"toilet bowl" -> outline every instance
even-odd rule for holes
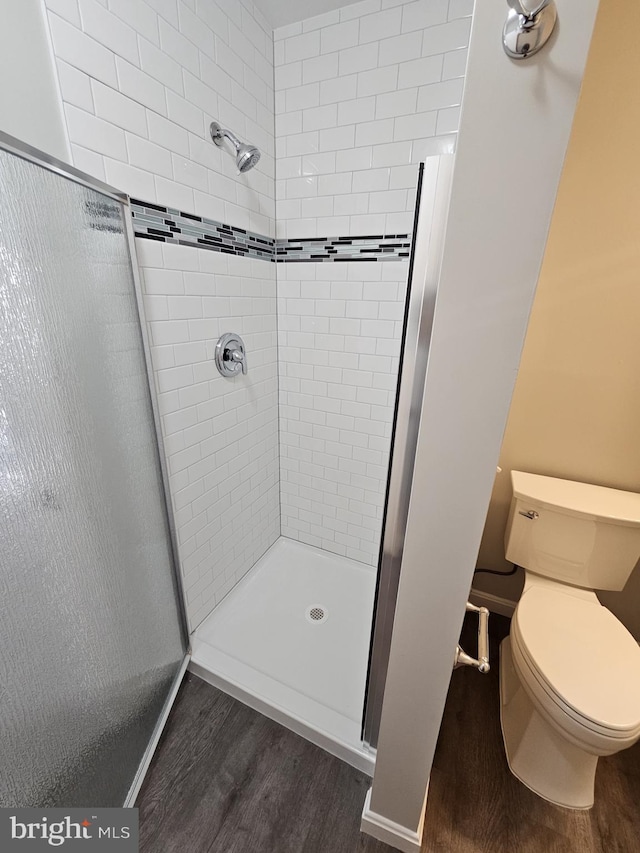
[[[593,595],[591,600],[558,585],[557,591],[547,583],[541,586],[530,582],[514,614],[510,636],[502,643],[500,667],[501,687],[501,720],[507,758],[511,771],[534,792],[557,805],[578,809],[591,808],[594,800],[594,783],[598,757],[612,754],[633,745],[640,737],[640,648],[624,627]]]
[[[513,774],[537,794],[556,805],[582,810],[593,806],[595,773],[599,756],[610,755],[634,744],[640,737],[640,647],[619,620],[598,601],[593,588],[621,588],[640,555],[640,495],[517,472],[512,472],[514,496],[506,534],[507,558],[525,567],[525,589],[513,615],[510,634],[501,647],[500,671],[502,732],[508,764]],[[631,530],[638,537],[635,551],[630,540]],[[611,547],[621,537],[625,547]],[[609,550],[610,566],[606,561],[604,550]],[[599,586],[586,588],[594,579]],[[565,582],[569,574],[573,583]]]

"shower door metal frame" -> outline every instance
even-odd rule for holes
[[[191,657],[190,639],[185,604],[185,595],[179,568],[176,530],[172,510],[167,467],[151,359],[150,348],[143,307],[142,291],[135,249],[135,241],[130,206],[130,198],[127,194],[24,142],[0,130],[0,149],[117,201],[123,206],[125,234],[135,295],[138,323],[145,363],[148,389],[156,440],[156,454],[162,481],[162,500],[169,541],[169,554],[182,639],[185,653],[137,771],[124,803],[124,807],[133,807],[137,796],[165,725]]]
[[[423,395],[426,377],[453,172],[454,154],[444,154],[430,158],[420,166],[402,343],[380,554],[379,559],[372,631],[362,725],[362,740],[367,748],[376,749],[384,695],[410,499]]]

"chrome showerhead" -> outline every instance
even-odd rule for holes
[[[236,151],[236,163],[239,173],[243,173],[254,167],[259,161],[261,154],[258,148],[255,146],[243,143],[229,130],[222,128],[219,123],[214,121],[210,126],[211,137],[214,143],[220,147],[223,145],[225,136],[232,143]]]
[[[246,144],[241,144],[237,150],[236,163],[240,173],[244,173],[254,167],[260,159],[261,154],[258,148],[254,146]]]

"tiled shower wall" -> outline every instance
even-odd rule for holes
[[[411,228],[418,164],[428,155],[453,151],[458,124],[471,22],[473,0],[368,0],[274,31],[275,45],[277,187],[277,236],[292,237],[407,233]]]
[[[150,330],[152,354],[176,524],[181,569],[191,627],[195,628],[280,535],[278,433],[278,401],[275,264],[202,249],[137,240],[137,249],[143,274],[144,306]],[[248,349],[248,375],[223,378],[215,367],[213,350],[218,337],[229,330],[241,334]]]
[[[273,45],[271,29],[250,0],[46,0],[49,20],[74,165],[128,192],[132,196],[272,235],[274,230]],[[247,175],[238,175],[233,156],[212,144],[207,127],[214,119],[262,149],[260,168]]]
[[[271,29],[250,0],[46,0],[51,32],[74,165],[144,201],[215,219],[269,236],[274,234],[273,42]],[[275,264],[137,239],[138,254],[144,270],[145,308],[149,320],[153,363],[159,398],[189,622],[193,629],[279,535]],[[224,380],[214,369],[210,353],[219,334],[227,330],[246,336],[251,371],[247,377]],[[211,142],[207,126],[215,119],[260,147],[262,155],[258,168],[238,177],[233,156]]]
[[[407,277],[407,261],[358,262],[278,264],[278,304],[280,405],[281,501],[283,535],[375,566],[377,561],[385,493]]]
[[[277,181],[276,186],[277,235],[283,239],[393,234],[401,244],[412,231],[418,164],[428,156],[454,150],[462,95],[473,0],[365,0],[275,31]],[[406,261],[379,260],[375,262],[278,264],[278,298],[281,417],[281,499],[284,535],[375,565],[380,539],[407,274]]]
[[[270,236],[275,236],[275,167],[274,114],[277,120],[279,234],[283,237],[369,237],[410,234],[417,163],[428,154],[453,149],[470,21],[471,0],[366,0],[275,32],[277,70],[274,99],[274,37],[252,0],[46,0],[74,165],[143,200]],[[277,462],[281,454],[283,534],[374,564],[379,540],[407,260],[280,263],[227,256],[214,251],[138,239],[165,438],[190,623],[195,627],[280,533]],[[225,381],[212,371],[211,350],[219,333],[231,329],[248,337],[250,374]],[[207,128],[213,118],[262,148],[258,167],[238,177],[232,155],[213,146]],[[279,279],[281,441],[278,449],[275,289]],[[406,248],[406,236],[389,241]]]

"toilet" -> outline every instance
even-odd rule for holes
[[[525,587],[512,619],[510,634],[500,646],[501,725],[507,760],[511,772],[536,794],[557,805],[574,809],[588,809],[593,805],[595,773],[599,756],[610,755],[631,746],[640,738],[640,646],[617,618],[598,601],[594,590],[622,590],[640,556],[640,494],[517,471],[511,471],[513,494],[505,537],[506,559],[525,569]]]

